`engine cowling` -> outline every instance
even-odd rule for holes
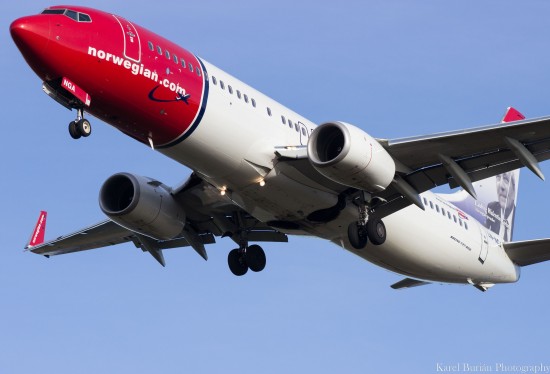
[[[309,140],[307,148],[309,159],[315,169],[329,179],[341,184],[370,192],[378,192],[384,190],[393,180],[395,173],[395,163],[393,159],[380,143],[362,130],[352,125],[341,122],[329,122],[321,125],[314,130]]]
[[[152,179],[128,173],[118,173],[108,178],[104,183],[100,191],[99,202],[101,210],[112,220],[118,224],[132,231],[160,240],[174,239],[184,229],[186,217],[184,210],[173,197],[165,186],[161,183]]]

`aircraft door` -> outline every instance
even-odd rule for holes
[[[478,260],[483,264],[484,264],[488,255],[488,247],[489,247],[487,231],[486,230],[483,226],[479,225],[481,237],[481,248]]]
[[[121,26],[124,42],[124,57],[128,59],[139,63],[141,58],[141,45],[139,35],[137,30],[131,22],[119,16],[113,15],[120,25]]]
[[[298,127],[299,125],[300,139],[300,144],[303,145],[307,145],[309,138],[309,133],[307,127],[301,122],[297,122]]]

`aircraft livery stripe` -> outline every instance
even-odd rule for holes
[[[195,56],[201,65],[203,72],[202,77],[203,75],[204,88],[203,95],[201,99],[201,106],[198,114],[190,128],[179,137],[174,140],[173,141],[158,147],[162,149],[171,147],[177,145],[191,135],[200,123],[204,115],[206,108],[208,99],[209,91],[209,87],[208,73],[205,66],[202,61],[198,56]]]

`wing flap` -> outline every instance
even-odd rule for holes
[[[526,266],[550,260],[550,239],[539,239],[537,240],[533,240],[504,243],[504,249],[511,260],[519,266]]]
[[[526,145],[532,152],[537,151],[529,148],[540,142],[547,142],[550,138],[550,117],[498,124],[470,129],[442,133],[425,136],[389,140],[387,148],[390,154],[413,170],[421,169],[429,165],[439,164],[438,154],[445,154],[455,159],[467,158],[477,155],[483,155],[500,150],[508,150],[509,148],[504,139],[510,137]],[[542,146],[548,151],[547,147]]]

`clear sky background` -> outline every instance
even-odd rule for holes
[[[520,283],[496,286],[485,294],[469,286],[432,285],[398,292],[388,287],[402,278],[377,267],[329,243],[313,238],[292,238],[289,244],[264,244],[269,261],[265,271],[235,278],[227,268],[226,257],[234,244],[227,238],[208,248],[210,259],[205,263],[191,248],[166,251],[166,269],[131,244],[48,259],[22,251],[41,208],[49,212],[46,237],[50,239],[104,219],[96,201],[101,184],[111,175],[122,170],[153,177],[173,186],[186,179],[190,171],[92,118],[93,136],[76,142],[68,136],[67,125],[75,116],[42,93],[40,81],[27,66],[7,31],[12,19],[39,12],[49,4],[41,1],[13,1],[2,5],[0,43],[2,47],[0,104],[2,108],[0,160],[1,190],[0,238],[0,373],[377,373],[436,373],[437,364],[506,365],[550,364],[549,348],[550,263],[524,268]],[[373,136],[391,138],[426,134],[497,123],[507,106],[514,105],[528,117],[550,115],[550,2],[544,0],[388,1],[148,1],[116,2],[99,0],[78,3],[117,13],[176,42],[317,123],[338,119],[358,125]],[[515,240],[550,237],[549,186],[524,170],[521,179],[515,231]],[[544,173],[550,178],[550,162],[541,164]]]

